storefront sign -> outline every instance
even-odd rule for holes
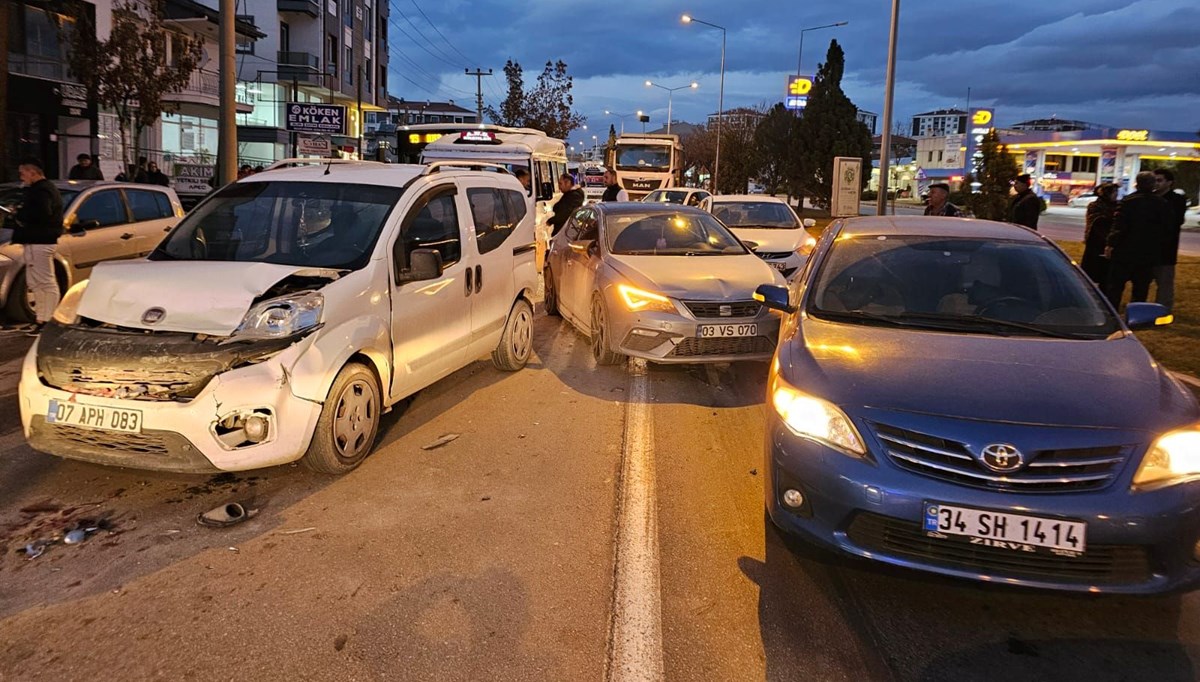
[[[1120,130],[1117,134],[1117,139],[1123,141],[1148,141],[1149,137],[1149,131],[1145,130]]]
[[[286,106],[286,130],[296,132],[307,133],[346,135],[346,106],[340,105],[288,102]]]
[[[213,165],[198,163],[176,162],[174,166],[174,188],[178,194],[207,194],[212,188],[209,183],[214,174],[215,169]]]
[[[1114,182],[1117,176],[1117,171],[1118,149],[1114,147],[1102,147],[1100,156],[1098,177],[1101,183],[1108,182]]]
[[[982,158],[981,144],[985,135],[993,128],[994,109],[972,109],[969,113],[969,127],[966,138],[966,149],[964,169],[964,174],[977,175],[978,166]]]
[[[850,217],[859,215],[862,186],[861,173],[862,159],[857,157],[835,157],[833,166],[832,209],[831,213],[833,217]]]
[[[301,135],[297,137],[297,153],[304,154],[326,156],[331,152],[332,146],[329,138],[325,137],[315,137]]]
[[[788,78],[787,86],[785,96],[785,108],[789,110],[799,110],[805,108],[813,86],[813,80],[811,76],[799,75],[793,75]]]

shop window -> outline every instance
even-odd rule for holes
[[[1071,172],[1076,173],[1089,173],[1093,174],[1097,172],[1098,162],[1098,157],[1078,156],[1074,156],[1071,160]]]
[[[1044,162],[1044,171],[1053,173],[1066,172],[1067,168],[1067,157],[1064,155],[1054,155],[1046,154]]]

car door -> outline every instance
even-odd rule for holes
[[[64,221],[68,231],[58,240],[59,247],[73,268],[72,283],[86,277],[93,266],[102,261],[137,257],[140,242],[131,227],[126,203],[118,187],[96,190],[77,200]]]
[[[565,262],[564,293],[560,295],[560,300],[566,301],[575,319],[585,324],[590,320],[590,303],[593,277],[588,274],[592,254],[598,246],[595,241],[598,237],[596,212],[589,208],[581,208],[572,216],[577,226],[576,232],[571,235],[564,253]]]
[[[125,188],[124,191],[133,221],[130,226],[139,239],[138,256],[143,257],[151,252],[178,220],[169,197],[166,192],[151,189]]]
[[[475,180],[475,186],[468,186],[459,195],[460,214],[471,216],[466,231],[469,236],[466,250],[472,254],[473,290],[471,297],[471,343],[469,354],[472,358],[495,349],[515,298],[515,280],[512,236],[517,226],[524,217],[527,204],[520,192],[489,186]]]
[[[473,255],[463,252],[464,228],[469,222],[459,211],[457,200],[458,189],[453,182],[437,184],[421,194],[405,213],[389,247],[393,262],[391,328],[395,377],[393,399],[401,398],[429,385],[466,364],[466,352],[471,330],[471,299],[474,293]],[[400,282],[399,274],[409,261],[408,255],[415,249],[434,249],[442,255],[443,272],[435,279],[413,282]]]

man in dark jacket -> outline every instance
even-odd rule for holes
[[[568,173],[563,173],[557,182],[562,195],[553,207],[553,213],[548,222],[552,229],[551,236],[556,235],[562,228],[575,211],[585,203],[585,195],[582,189],[576,186],[573,177]]]
[[[601,202],[626,201],[630,200],[628,192],[619,185],[616,172],[615,170],[609,169],[604,171],[603,178],[606,188],[601,198]]]
[[[959,217],[962,214],[958,207],[948,201],[950,190],[949,183],[934,183],[929,186],[928,199],[928,204],[924,212],[925,216]]]
[[[61,196],[54,184],[46,178],[40,160],[30,157],[21,160],[18,168],[20,181],[26,187],[22,205],[15,215],[16,223],[12,239],[13,244],[23,244],[24,274],[26,286],[34,297],[36,320],[35,334],[50,318],[59,300],[59,291],[54,269],[53,260],[57,241],[63,231],[63,204]],[[24,291],[14,291],[9,295],[24,295]]]
[[[158,166],[155,162],[149,162],[147,168],[147,182],[150,184],[160,185],[166,187],[170,187],[170,182],[168,176],[161,172]]]
[[[1017,176],[1013,185],[1017,193],[1011,200],[1009,212],[1009,222],[1025,226],[1036,231],[1042,207],[1041,199],[1031,190],[1032,183],[1030,174],[1022,174]]]
[[[77,156],[77,164],[70,169],[68,176],[68,180],[104,180],[103,174],[99,168],[94,164],[91,156],[86,153],[82,153]]]
[[[1140,172],[1135,179],[1135,192],[1122,200],[1116,210],[1112,228],[1108,234],[1106,251],[1110,264],[1106,294],[1114,306],[1119,306],[1126,284],[1132,280],[1131,302],[1144,302],[1147,298],[1154,267],[1161,262],[1163,245],[1172,217],[1167,201],[1154,193],[1155,181],[1153,172]]]
[[[1085,221],[1085,245],[1081,265],[1084,272],[1102,289],[1106,287],[1109,265],[1105,252],[1107,245],[1107,238],[1112,226],[1117,204],[1116,196],[1117,188],[1116,184],[1106,182],[1094,189],[1097,199],[1088,205]]]
[[[1154,269],[1153,278],[1156,283],[1156,302],[1164,306],[1169,310],[1173,308],[1175,271],[1177,262],[1181,230],[1185,217],[1187,202],[1186,198],[1174,190],[1174,173],[1168,169],[1158,169],[1153,171],[1155,178],[1155,193],[1167,201],[1171,211],[1171,219],[1163,241],[1163,250],[1160,262]]]

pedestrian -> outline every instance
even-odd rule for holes
[[[245,164],[240,166],[237,174],[237,180],[240,180],[252,174],[252,168],[249,164]]]
[[[1032,190],[1032,182],[1030,174],[1022,174],[1017,176],[1013,183],[1014,188],[1017,193],[1010,201],[1009,216],[1009,222],[1025,226],[1036,231],[1042,207],[1041,199]]]
[[[147,169],[147,182],[151,184],[160,185],[166,187],[170,187],[170,182],[168,176],[160,171],[160,170],[156,162],[149,162]]]
[[[955,205],[948,201],[950,190],[948,183],[934,183],[929,186],[928,203],[924,212],[924,216],[933,216],[956,217],[961,215],[960,209]]]
[[[22,245],[26,287],[33,296],[35,312],[35,327],[29,334],[36,335],[50,318],[58,302],[60,294],[54,268],[54,257],[57,241],[63,231],[63,202],[57,187],[45,177],[44,168],[40,160],[33,156],[20,160],[18,169],[20,181],[25,188],[23,202],[16,214],[12,243]]]
[[[627,191],[622,188],[618,183],[616,171],[612,169],[608,169],[604,171],[603,178],[606,187],[601,199],[602,202],[623,201],[631,201]]]
[[[68,180],[104,180],[102,171],[94,164],[91,155],[86,153],[80,153],[77,157],[77,164],[70,169],[68,176]]]
[[[1171,310],[1174,302],[1174,283],[1181,231],[1187,208],[1187,201],[1184,196],[1174,190],[1174,172],[1166,168],[1154,170],[1156,193],[1166,201],[1171,211],[1170,221],[1163,242],[1163,250],[1159,265],[1154,268],[1153,277],[1156,284],[1156,302]]]
[[[148,159],[144,156],[139,156],[136,168],[133,172],[133,182],[145,184],[149,183],[148,164]]]
[[[513,174],[518,180],[528,193],[531,188],[531,176],[529,171],[526,167],[518,166],[513,169]]]
[[[547,221],[552,228],[551,237],[555,236],[562,228],[575,211],[583,205],[586,198],[582,189],[575,185],[573,177],[568,173],[564,173],[559,177],[558,185],[562,195],[558,201],[554,204],[552,216]]]
[[[1094,192],[1097,199],[1088,205],[1085,222],[1085,245],[1081,263],[1082,270],[1102,289],[1106,288],[1109,266],[1109,261],[1105,255],[1106,241],[1113,224],[1114,215],[1117,208],[1117,185],[1107,181],[1096,187]]]
[[[1146,302],[1155,266],[1161,262],[1164,242],[1172,220],[1170,207],[1165,199],[1155,194],[1155,175],[1148,171],[1142,171],[1135,178],[1135,192],[1124,198],[1116,208],[1112,227],[1107,237],[1106,254],[1110,260],[1106,294],[1114,307],[1119,307],[1127,283],[1132,282],[1131,302]]]

